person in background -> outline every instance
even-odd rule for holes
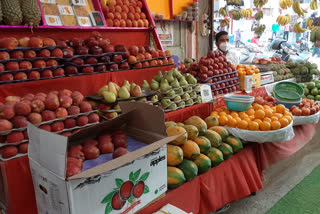
[[[238,29],[235,34],[235,47],[238,48],[239,48],[240,45],[241,35],[240,29]]]
[[[217,33],[215,38],[216,42],[216,46],[218,49],[219,50],[223,52],[224,56],[226,56],[227,60],[229,61],[236,66],[237,65],[239,64],[239,56],[234,51],[230,50],[229,37],[227,32],[226,31],[222,31],[218,33]]]
[[[314,57],[316,55],[318,57],[320,57],[320,48],[315,46],[314,44],[314,48],[312,53],[312,57]]]
[[[283,39],[284,39],[288,41],[289,34],[290,28],[290,24],[288,23],[289,24],[285,25],[284,31],[284,35]]]
[[[272,39],[277,37],[277,33],[279,30],[279,24],[276,23],[272,25]]]
[[[258,45],[259,45],[259,41],[260,37],[261,36],[255,35],[254,36],[250,41],[250,43],[254,43]]]

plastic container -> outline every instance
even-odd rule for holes
[[[296,105],[296,106],[300,104],[302,100],[302,98],[301,98],[297,101],[287,101],[279,99],[278,98],[277,96],[276,98],[277,104],[283,104],[286,108],[290,108],[291,106]]]
[[[227,94],[228,95],[224,95],[224,99],[226,103],[228,109],[234,111],[247,111],[251,105],[254,101],[254,97],[252,96],[241,95],[237,95]]]
[[[300,100],[301,98],[304,94],[304,90],[299,84],[291,82],[279,82],[274,86],[274,90],[273,90],[276,96],[277,97],[282,100],[285,101],[291,101],[291,102]]]

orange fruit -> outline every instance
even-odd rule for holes
[[[249,116],[250,119],[253,120],[255,119],[254,115]]]
[[[254,115],[255,112],[254,109],[250,109],[245,113],[250,116],[253,115]]]
[[[273,116],[275,116],[279,119],[280,119],[284,116],[282,114],[278,113],[274,113]]]
[[[237,127],[241,129],[247,129],[248,125],[248,122],[244,120],[241,120],[241,121],[237,123]]]
[[[227,126],[235,128],[237,125],[237,120],[233,118],[232,118],[228,120],[227,125]]]
[[[275,114],[276,111],[276,107],[271,107],[271,108]]]
[[[219,116],[226,116],[227,114],[227,113],[223,111],[219,113]]]
[[[229,119],[225,116],[220,116],[219,120],[218,118],[219,122],[219,125],[223,126],[227,124],[228,120]]]
[[[234,118],[239,116],[237,112],[231,112],[231,114],[230,115]]]
[[[247,121],[249,124],[251,121],[252,120],[248,117],[243,119],[243,120]]]
[[[286,111],[284,112],[284,116],[288,116],[292,117],[292,114],[290,112]]]
[[[257,119],[261,119],[265,118],[265,112],[263,110],[259,109],[260,110],[256,110],[255,113],[255,118]]]
[[[228,119],[229,120],[234,118],[230,115],[226,115],[226,116]]]
[[[238,124],[241,120],[241,118],[240,117],[236,117],[234,118],[237,122]]]
[[[230,114],[230,110],[226,108],[225,107],[224,111],[226,114]]]
[[[239,115],[241,119],[247,118],[249,116],[244,112],[240,112]]]
[[[218,116],[218,112],[214,111],[216,112],[213,112],[209,115],[214,116]]]
[[[256,111],[260,109],[262,110],[264,108],[259,104],[255,103],[253,106],[254,110]]]
[[[274,116],[272,116],[271,119],[273,121],[278,121],[279,120],[278,117]]]
[[[271,128],[271,124],[269,122],[265,121],[263,121],[260,125],[260,130],[263,131],[269,131]]]
[[[266,109],[264,110],[265,114],[265,117],[267,117],[271,118],[273,115],[272,110],[270,109]]]
[[[277,105],[276,108],[276,112],[279,113],[284,114],[286,110],[285,106],[281,104],[279,105]]]
[[[263,106],[264,109],[268,109],[272,110],[270,106],[266,105]]]
[[[253,121],[252,120],[249,124],[249,130],[254,131],[259,131],[259,124],[257,122]]]
[[[259,119],[255,119],[254,122],[256,122],[260,125],[262,122],[263,121]]]
[[[288,116],[284,116],[283,118],[287,119],[289,123],[289,125],[292,121],[292,117]]]
[[[264,121],[268,121],[267,122],[271,123],[272,121],[270,118],[266,117],[262,120]]]
[[[281,128],[281,123],[278,121],[272,121],[271,124],[271,129],[273,130],[277,130]]]
[[[281,118],[279,121],[281,124],[281,128],[285,127],[289,125],[289,121],[285,118]]]

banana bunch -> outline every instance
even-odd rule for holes
[[[241,13],[242,12],[240,12],[236,10],[232,10],[232,18],[235,20],[239,20],[243,17]]]
[[[313,10],[317,10],[318,9],[318,5],[317,0],[312,0],[310,3],[310,8]]]
[[[219,14],[225,17],[226,16],[228,16],[228,12],[227,11],[226,6],[224,7],[219,9]]]
[[[262,25],[258,26],[260,27],[255,27],[254,30],[255,34],[261,36],[259,35],[263,35],[262,34],[265,30],[266,26],[264,24]]]
[[[317,29],[318,27],[311,25],[313,24],[313,20],[309,17],[306,21],[306,24],[311,31],[313,31]]]
[[[239,5],[240,7],[241,3],[242,5],[241,0],[226,0],[227,3],[234,3],[235,5]]]
[[[258,8],[260,8],[269,2],[267,1],[269,0],[254,0],[254,6]]]
[[[288,14],[284,15],[286,16],[280,15],[278,16],[277,20],[276,20],[278,24],[283,26],[289,23],[290,23],[291,19],[291,16]]]
[[[255,19],[258,20],[262,19],[263,17],[263,12],[262,11],[258,11],[255,15]]]
[[[285,10],[286,9],[290,8],[293,4],[293,0],[281,0],[280,3],[280,7]]]
[[[249,9],[243,9],[239,12],[241,13],[243,17],[248,18],[252,16],[253,11],[250,7]]]
[[[227,17],[226,19],[222,20],[220,24],[221,27],[224,27],[229,25],[230,21]]]
[[[293,28],[294,32],[297,33],[303,33],[308,29],[303,28],[300,26],[300,22],[298,23],[296,23]]]
[[[307,11],[300,7],[300,1],[295,1],[293,4],[293,8],[294,12],[298,14],[300,16],[304,16],[305,13],[307,13]]]

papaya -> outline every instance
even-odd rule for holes
[[[176,125],[180,127],[183,127],[185,125],[182,123],[177,123]]]
[[[182,147],[184,157],[189,159],[193,160],[199,156],[200,154],[200,150],[199,146],[193,141],[190,140],[186,141],[182,146],[181,144],[181,149]]]
[[[198,172],[199,174],[207,172],[211,167],[211,160],[206,155],[202,154],[199,154],[201,155],[197,157],[194,161],[194,162],[197,166],[198,168]]]
[[[201,153],[206,154],[207,154],[209,150],[211,147],[211,143],[206,137],[202,136],[199,136],[195,138],[194,142],[199,146],[200,150]]]
[[[167,169],[168,187],[169,189],[173,189],[178,187],[182,185],[186,180],[186,179],[183,172],[178,168],[176,167],[172,167],[168,166]]]
[[[209,129],[209,130],[206,131],[204,136],[208,139],[209,139],[210,142],[212,147],[218,147],[220,146],[222,142],[222,138],[221,137],[218,133],[214,131]]]
[[[194,179],[197,176],[198,172],[198,168],[196,164],[192,161],[185,159],[184,159],[181,164],[178,165],[178,168],[183,171],[184,175],[186,179],[186,181],[190,181]]]
[[[226,160],[230,158],[233,154],[233,151],[231,146],[225,143],[222,143],[221,146],[218,147],[218,148],[223,154],[223,158]]]
[[[220,125],[219,124],[219,123],[218,119],[214,116],[207,116],[209,117],[205,118],[205,123],[206,121],[207,127],[208,129],[212,127]]]
[[[212,130],[218,133],[221,137],[224,142],[225,140],[229,135],[229,133],[227,129],[221,126],[214,126],[216,127],[211,127],[210,130]]]
[[[219,149],[212,147],[209,150],[209,151],[207,155],[208,157],[211,161],[211,166],[214,167],[212,166],[217,166],[224,161],[223,154]]]
[[[167,128],[166,132],[169,137],[172,136],[176,136],[182,134],[182,135],[178,137],[178,138],[171,142],[170,143],[170,144],[177,145],[181,145],[185,143],[187,141],[188,137],[186,130],[182,127],[174,126],[170,126],[172,127]]]
[[[186,125],[193,125],[198,128],[199,134],[200,136],[204,135],[205,131],[207,130],[207,126],[206,122],[199,117],[197,116],[193,116],[189,118],[183,123]]]
[[[197,128],[198,127],[196,127],[192,125],[186,125],[182,127],[187,131],[188,135],[188,139],[191,140],[195,140],[196,137],[198,137],[199,132]]]
[[[176,166],[180,164],[183,160],[183,152],[181,148],[179,146],[171,145],[168,144],[167,147],[167,165],[170,166]]]
[[[228,137],[227,138],[225,142],[232,147],[234,153],[236,153],[242,150],[243,149],[243,145],[240,139],[235,137],[230,136]]]
[[[177,124],[176,123],[172,121],[167,121],[169,122],[165,122],[166,129],[167,128],[168,128],[172,126],[177,126]]]

